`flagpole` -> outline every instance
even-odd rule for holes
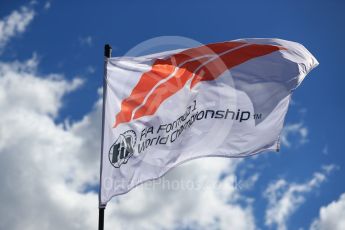
[[[110,45],[106,44],[104,47],[104,66],[103,87],[103,95],[102,116],[102,128],[101,149],[100,170],[100,177],[99,198],[99,215],[98,226],[98,230],[104,230],[104,217],[105,205],[101,203],[101,198],[102,178],[102,171],[103,155],[103,151],[104,131],[104,127],[105,107],[106,100],[107,86],[107,80],[106,82],[107,74],[107,66],[108,58],[110,58],[112,49]]]

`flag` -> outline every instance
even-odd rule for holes
[[[319,64],[305,47],[297,43],[279,39],[242,39],[237,40],[210,44],[194,48],[175,50],[138,57],[115,57],[106,59],[104,95],[101,175],[100,206],[104,206],[113,196],[126,193],[136,186],[146,181],[158,178],[181,163],[200,157],[244,157],[270,150],[279,151],[279,139],[292,93],[300,84],[309,71]]]

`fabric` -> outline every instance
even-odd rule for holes
[[[102,148],[100,206],[104,206],[113,196],[125,193],[143,182],[158,178],[177,165],[192,159],[209,156],[232,157],[244,157],[270,150],[279,151],[279,138],[289,104],[292,91],[300,84],[308,72],[319,64],[304,46],[297,43],[278,39],[242,39],[227,42],[210,44],[195,48],[169,51],[140,57],[115,57],[106,59],[106,69],[104,94],[104,126]]]

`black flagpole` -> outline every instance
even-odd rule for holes
[[[104,213],[105,207],[99,207],[99,220],[98,229],[100,230],[104,230]]]
[[[107,74],[107,62],[109,57],[110,59],[112,49],[110,45],[106,44],[104,47],[104,60],[105,60],[104,64],[104,68],[103,87],[103,99],[102,118],[102,131],[101,148],[100,177],[99,199],[99,216],[98,229],[100,230],[104,230],[104,215],[105,205],[102,205],[101,202],[100,198],[101,194],[102,176],[102,168],[103,154],[103,150],[104,130],[104,126],[105,108],[106,92],[107,86],[106,82]]]

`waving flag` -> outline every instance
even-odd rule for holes
[[[176,50],[139,57],[120,57],[108,58],[106,64],[106,84],[104,90],[105,95],[101,177],[100,206],[104,206],[115,195],[126,193],[140,183],[160,177],[170,169],[186,161],[196,158],[210,156],[233,157],[244,157],[268,150],[279,151],[279,139],[292,92],[302,81],[308,72],[319,64],[317,60],[301,45],[297,43],[278,39],[242,39],[233,41],[210,44],[199,47],[182,50]]]

